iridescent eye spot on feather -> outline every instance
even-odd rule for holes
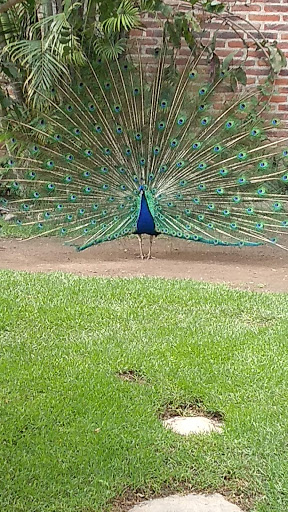
[[[74,157],[73,155],[69,153],[70,154],[66,154],[65,157],[66,161],[71,163],[72,162],[74,161]]]
[[[57,204],[55,208],[57,212],[58,211],[59,212],[63,210],[63,208],[64,208],[62,204]]]
[[[256,230],[261,231],[263,231],[264,227],[264,224],[260,222],[258,223],[256,223],[255,226]]]
[[[126,173],[126,169],[123,167],[119,167],[118,169],[119,173],[123,175],[124,174]]]
[[[239,195],[235,195],[232,199],[233,202],[237,204],[241,202],[241,197]]]
[[[131,148],[126,148],[125,151],[125,155],[129,157],[132,155],[132,151]]]
[[[170,147],[172,148],[176,148],[178,145],[178,140],[175,138],[171,140],[170,143]]]
[[[278,212],[282,210],[282,204],[279,202],[277,202],[273,204],[273,210],[276,212]]]
[[[84,156],[88,157],[92,157],[93,155],[93,151],[90,149],[85,149],[84,152]]]
[[[287,150],[283,150],[282,155],[283,157],[287,157],[288,155],[288,150],[286,149]]]
[[[54,191],[55,189],[55,185],[51,183],[50,182],[47,186],[47,190],[50,192]]]
[[[85,195],[89,195],[92,191],[91,187],[87,186],[88,187],[84,187],[83,192]]]
[[[119,104],[115,104],[117,105],[114,105],[113,109],[115,113],[120,113],[121,111],[121,106]]]
[[[15,137],[12,137],[10,140],[11,144],[15,144],[17,141]]]
[[[235,122],[231,120],[230,120],[226,122],[225,125],[225,129],[229,130],[235,126]]]
[[[199,89],[199,95],[202,96],[206,95],[208,90],[206,87],[203,87]]]
[[[77,200],[77,196],[75,194],[71,194],[69,197],[69,201],[74,202]]]
[[[197,217],[197,218],[199,222],[203,222],[205,220],[205,216],[203,214],[199,214]]]
[[[254,209],[252,207],[248,207],[246,210],[246,213],[249,215],[253,215],[254,213]]]
[[[102,59],[100,58],[97,59],[97,64],[100,65],[102,64]]]
[[[16,181],[15,181],[10,184],[12,185],[10,185],[13,190],[18,190],[20,186],[18,182]]]
[[[207,206],[207,207],[210,211],[214,211],[215,210],[215,206],[214,203],[209,203]]]
[[[189,73],[189,79],[194,80],[197,76],[197,71],[193,70],[192,69]]]
[[[288,221],[287,220],[283,220],[281,223],[281,226],[287,228],[288,226]]]
[[[29,211],[30,208],[28,204],[25,203],[21,205],[21,209],[26,212]]]
[[[239,110],[241,111],[245,111],[247,107],[247,104],[245,102],[241,102],[239,105]]]
[[[156,157],[160,152],[160,147],[159,146],[155,146],[153,149],[153,153]]]
[[[97,211],[99,207],[98,204],[94,203],[91,207],[92,211]]]
[[[121,126],[117,126],[116,128],[116,132],[119,136],[120,135],[123,133],[123,130]]]
[[[37,228],[41,230],[42,228],[43,230],[43,225],[41,222],[37,224]]]
[[[262,197],[266,194],[266,190],[265,187],[260,187],[257,191],[257,195]]]
[[[149,181],[153,181],[154,179],[154,174],[150,173],[152,174],[149,174],[148,179]]]
[[[223,148],[222,149],[221,145],[218,145],[217,143],[217,145],[213,147],[213,152],[215,153],[219,153],[221,152]]]
[[[31,153],[33,154],[37,154],[39,151],[39,147],[37,145],[33,145],[31,149]]]
[[[237,159],[241,161],[247,159],[248,156],[246,152],[241,151],[241,152],[238,153],[237,158]]]
[[[247,184],[247,179],[245,177],[242,177],[238,178],[237,182],[239,185],[243,185]]]
[[[193,198],[194,205],[195,204],[199,205],[200,203],[200,199],[197,197]]]
[[[104,83],[104,87],[106,91],[109,91],[111,88],[111,83],[108,81]]]
[[[127,71],[128,69],[129,68],[127,63],[125,63],[122,67],[123,71]]]
[[[83,177],[85,178],[89,178],[91,175],[92,174],[88,171],[84,171],[82,174]]]
[[[221,187],[220,187],[216,189],[216,193],[221,196],[224,194],[224,189]]]
[[[39,125],[42,127],[46,126],[44,125],[46,124],[44,119],[40,119],[39,121]]]
[[[55,165],[53,160],[47,160],[44,165],[46,165],[44,166],[48,169],[53,169]]]
[[[288,180],[288,174],[286,174],[282,176],[281,180],[285,182],[287,182]]]
[[[140,165],[143,166],[144,166],[146,162],[145,158],[141,157],[139,160]]]
[[[102,133],[102,129],[101,125],[96,124],[95,126],[94,124],[94,128],[95,132],[99,134]]]
[[[36,191],[34,191],[32,195],[32,198],[37,199],[41,198],[40,197],[40,194]]]
[[[186,120],[185,119],[183,116],[179,118],[178,117],[177,123],[179,126],[183,126],[184,125]]]
[[[79,208],[77,213],[79,216],[83,216],[85,212],[85,209],[83,208]]]
[[[164,121],[160,121],[157,126],[158,126],[158,128],[160,131],[164,130],[165,126],[166,125]]]
[[[135,140],[137,141],[141,141],[142,139],[142,134],[139,132],[135,134]]]
[[[53,137],[54,140],[58,142],[59,142],[63,139],[62,138],[60,134],[55,134]]]
[[[108,170],[109,169],[105,166],[102,166],[100,169],[101,173],[106,174],[107,174]]]
[[[226,215],[226,217],[230,215],[230,210],[226,209],[224,210],[222,211],[224,212],[222,212],[225,217]]]
[[[263,161],[259,163],[258,167],[261,169],[266,169],[269,165],[270,164],[266,161]]]
[[[275,126],[279,126],[280,122],[279,119],[273,119],[271,122],[272,126],[277,127]]]
[[[103,147],[103,152],[106,156],[110,156],[111,154],[111,149],[107,147],[105,147],[104,149]]]
[[[17,225],[22,225],[22,220],[21,219],[17,219],[16,222]]]
[[[201,170],[205,170],[207,168],[207,164],[204,162],[200,162],[198,165],[198,169]]]
[[[182,160],[178,162],[177,161],[176,166],[178,168],[182,168],[185,164],[184,160]]]
[[[167,171],[167,165],[161,165],[159,169],[160,172],[163,173]]]
[[[73,110],[73,106],[71,104],[67,104],[65,108],[68,113],[71,113]]]
[[[202,118],[201,121],[201,125],[203,126],[207,126],[209,123],[209,118],[205,117],[206,118]]]
[[[168,104],[168,101],[166,99],[162,99],[160,102],[160,106],[162,110],[163,109],[167,108]]]
[[[201,104],[200,106],[199,104],[198,111],[203,112],[205,110],[206,106],[205,104]]]
[[[179,183],[180,187],[184,187],[187,183],[187,180],[181,180]]]
[[[89,103],[88,105],[88,109],[90,112],[94,112],[96,107],[95,106],[93,103]]]
[[[230,227],[232,230],[236,230],[238,226],[237,227],[237,223],[233,222],[234,223],[230,223]]]
[[[250,134],[252,137],[256,137],[260,135],[261,134],[261,130],[257,128],[255,128],[251,130]]]
[[[201,191],[205,191],[206,189],[206,185],[202,183],[198,185],[198,189]]]
[[[192,145],[192,149],[197,150],[201,148],[201,143],[199,142],[194,142]]]
[[[9,167],[13,167],[15,165],[15,161],[12,159],[8,159],[7,164]]]
[[[81,135],[81,130],[80,129],[76,127],[77,128],[73,128],[73,130],[72,130],[74,134],[74,135],[79,136]]]
[[[73,215],[72,214],[68,214],[66,217],[66,219],[69,223],[70,222],[73,220]]]
[[[133,94],[134,96],[138,96],[140,93],[140,89],[137,87],[136,86],[133,90]]]

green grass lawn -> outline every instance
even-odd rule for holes
[[[145,497],[163,492],[169,487],[174,492],[190,485],[193,491],[224,491],[228,499],[238,499],[244,509],[260,512],[288,512],[288,476],[287,437],[288,425],[287,388],[288,348],[288,295],[258,294],[231,290],[225,287],[182,281],[166,281],[159,279],[93,279],[58,273],[49,275],[0,272],[1,422],[0,512],[100,512],[110,510],[113,499],[129,490],[141,492]],[[159,418],[169,403],[171,407],[200,403],[204,409],[224,414],[225,434],[184,438],[164,429]],[[129,370],[139,372],[145,383],[122,381],[116,373]]]

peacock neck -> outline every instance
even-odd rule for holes
[[[146,192],[142,189],[140,189],[140,198],[139,213],[137,223],[137,229],[136,233],[141,234],[156,235],[157,233],[155,229],[155,223],[154,218],[151,212],[151,209],[153,213],[153,201],[152,197],[149,197],[149,192]],[[146,196],[147,193],[147,198]]]

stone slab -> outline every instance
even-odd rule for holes
[[[129,512],[243,512],[239,507],[225,500],[223,496],[219,494],[208,495],[191,494],[184,496],[173,495],[168,497],[151,500],[143,502],[133,507]]]
[[[222,423],[215,420],[210,419],[203,416],[191,416],[187,417],[177,416],[163,421],[164,426],[171,429],[175,432],[181,435],[188,435],[192,434],[196,435],[203,434],[210,434],[213,432],[221,433],[223,429],[222,428]]]

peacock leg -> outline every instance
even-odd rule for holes
[[[138,234],[137,237],[138,237],[139,245],[140,252],[140,256],[143,261],[144,257],[143,250],[143,245],[142,236]]]
[[[151,251],[152,251],[153,235],[150,235],[149,242],[149,249],[147,257],[147,259],[152,259]]]

